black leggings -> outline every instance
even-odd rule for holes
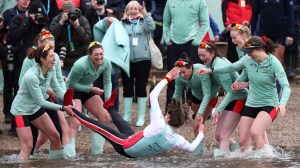
[[[73,113],[74,111],[75,116],[80,122],[82,124],[86,126],[96,132],[100,135],[104,137],[114,148],[116,151],[117,152],[122,155],[129,158],[133,158],[127,154],[126,153],[123,147],[124,140],[128,138],[130,135],[123,134],[114,130],[106,125],[102,124],[102,123],[88,117],[87,117],[77,110],[73,108]],[[111,108],[109,109],[114,109],[112,108]]]

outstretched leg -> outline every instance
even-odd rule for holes
[[[123,147],[124,140],[130,136],[120,133],[105,125],[93,119],[87,117],[75,109],[73,109],[74,116],[80,121],[80,123],[86,126],[99,134],[104,137],[107,141],[111,143],[111,144],[118,153],[126,157],[132,157],[128,155],[127,155],[124,150]]]
[[[112,93],[111,97],[103,104],[103,106],[110,114],[113,122],[116,126],[120,132],[121,133],[128,135],[133,135],[135,133],[130,126],[119,114],[115,109],[114,107],[114,103],[118,93],[118,89],[116,88],[115,88]]]

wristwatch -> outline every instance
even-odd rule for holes
[[[61,111],[65,111],[64,105],[63,104],[60,108]]]

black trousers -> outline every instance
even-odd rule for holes
[[[134,89],[133,87],[135,83],[135,92],[137,97],[147,97],[147,93],[146,88],[148,81],[151,65],[151,64],[150,60],[144,60],[146,61],[132,62],[130,64],[130,79],[122,69],[122,71],[121,76],[122,74],[122,81],[124,89],[123,96],[124,97],[133,97]]]

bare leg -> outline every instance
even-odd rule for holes
[[[216,133],[216,140],[220,143],[219,148],[220,149],[225,151],[229,149],[230,141],[230,137],[233,132],[238,124],[240,120],[240,115],[236,113],[229,111],[224,110],[221,115],[217,126]]]
[[[22,148],[20,152],[19,157],[23,159],[29,159],[30,154],[32,150],[33,146],[32,132],[30,127],[28,126],[29,127],[16,128],[16,131],[18,135],[21,145]]]
[[[267,128],[271,125],[272,121],[270,115],[266,112],[259,112],[259,113],[255,119],[251,127],[250,131],[251,137],[254,141],[255,142],[255,146],[257,149],[261,149],[264,148],[265,144],[264,139],[264,135],[266,131]]]
[[[249,117],[243,116],[242,115],[241,120],[239,126],[239,139],[240,147],[241,151],[245,151],[247,149],[251,146],[251,142],[250,129],[253,123],[254,119]]]

